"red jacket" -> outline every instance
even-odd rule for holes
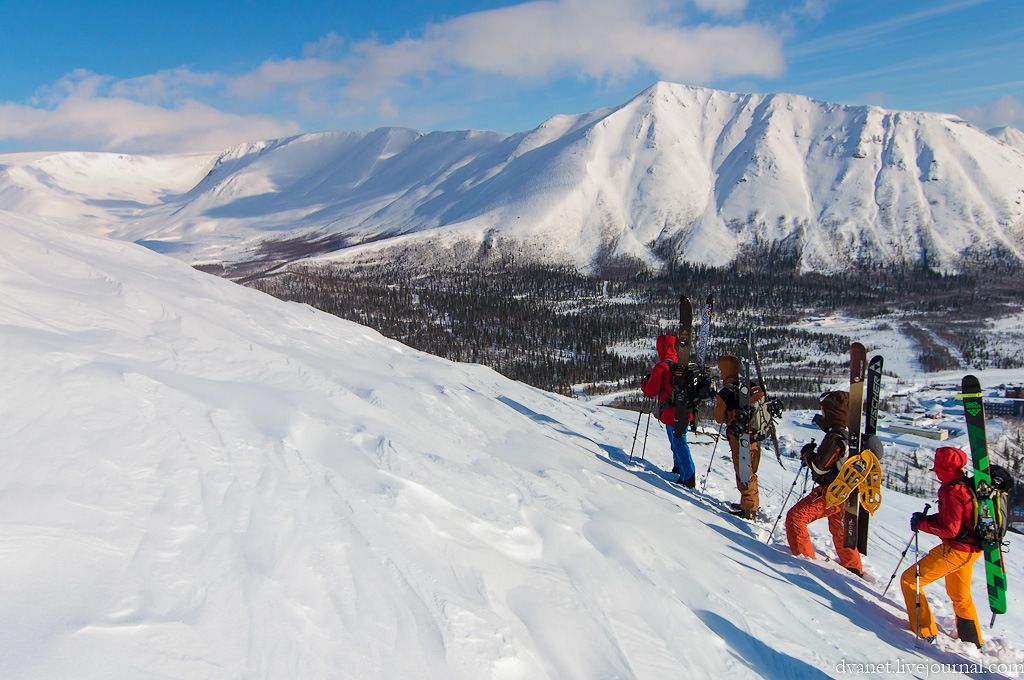
[[[661,407],[668,404],[672,394],[672,373],[668,361],[677,363],[678,359],[676,347],[678,341],[676,336],[668,334],[663,334],[656,339],[656,348],[658,353],[659,361],[652,370],[650,375],[642,382],[641,387],[645,396],[652,398],[657,397],[659,401],[659,419],[664,425],[675,426],[675,408]],[[694,417],[691,412],[689,421]]]
[[[981,548],[955,539],[962,529],[973,525],[974,509],[973,495],[966,485],[971,483],[962,470],[967,463],[967,454],[958,448],[950,447],[940,447],[936,451],[933,469],[942,484],[938,492],[939,512],[928,516],[918,524],[918,529],[939,537],[944,544],[956,550],[964,552],[980,552]],[[957,481],[964,480],[966,484]]]

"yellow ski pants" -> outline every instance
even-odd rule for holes
[[[926,596],[923,591],[924,586],[945,577],[946,590],[951,600],[956,617],[957,635],[960,639],[981,645],[982,641],[980,625],[971,594],[971,583],[974,563],[981,556],[981,552],[967,552],[956,550],[944,544],[939,544],[916,564],[904,571],[901,577],[901,584],[911,629],[914,630],[917,620],[917,593],[920,593],[920,620],[918,630],[922,637],[930,637],[938,633]]]

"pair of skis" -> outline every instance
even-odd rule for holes
[[[693,314],[691,302],[684,294],[679,297],[679,332],[677,336],[677,363],[673,373],[673,386],[676,391],[675,418],[674,437],[680,438],[688,425],[692,406],[684,396],[687,384],[692,380],[691,374],[695,369],[699,370],[703,365],[709,337],[714,300],[712,294],[707,297],[702,313],[701,326],[699,330],[692,365],[690,360]]]
[[[751,476],[750,455],[751,434],[749,421],[754,407],[751,399],[750,382],[750,364],[753,363],[758,382],[764,393],[761,398],[769,399],[756,349],[754,328],[749,328],[746,343],[740,342],[737,355],[739,360],[739,383],[738,388],[740,409],[737,415],[741,420],[739,426],[739,471],[740,481],[744,484],[749,484]],[[773,423],[770,434],[778,462],[784,468],[777,434]]]
[[[868,437],[876,435],[883,363],[883,357],[875,355],[868,363],[866,350],[863,344],[854,341],[850,349],[850,382],[848,423],[849,427],[849,439],[848,444],[852,459],[846,463],[851,467],[851,475],[862,481],[854,484],[845,500],[842,526],[844,548],[855,548],[862,554],[867,555],[868,534],[870,513],[875,510],[880,502],[880,496],[872,499],[871,510],[862,506],[860,486],[870,477],[880,474],[874,454],[863,447]],[[873,458],[875,469],[871,468]]]
[[[983,397],[980,382],[976,376],[968,375],[963,377],[961,384],[965,415],[972,457],[973,480],[976,491],[991,486],[992,482],[988,456]],[[982,549],[984,556],[988,597],[993,625],[996,615],[1005,613],[1007,607],[1006,598],[1007,580],[1000,539],[982,540]],[[993,529],[995,522],[994,499],[983,493],[978,495],[979,509],[979,519],[985,536],[995,536]]]

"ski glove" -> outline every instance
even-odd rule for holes
[[[910,526],[912,531],[916,533],[919,529],[919,525],[921,521],[926,520],[927,516],[924,512],[916,512],[912,514],[910,522]]]
[[[805,444],[801,450],[801,459],[805,465],[810,465],[808,458],[813,455],[816,449],[816,442],[817,441],[813,440],[809,443]]]

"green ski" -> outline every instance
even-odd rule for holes
[[[1006,598],[1007,581],[1000,541],[995,535],[995,509],[991,492],[992,484],[987,445],[983,396],[979,380],[975,375],[963,376],[961,385],[967,428],[973,463],[973,480],[979,503],[979,522],[983,533],[982,548],[984,556],[988,597],[993,623],[997,614],[1005,614],[1007,609]]]

